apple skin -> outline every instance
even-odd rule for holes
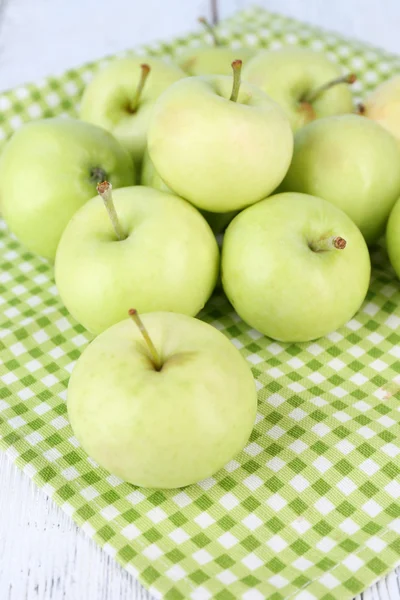
[[[146,149],[142,163],[141,184],[147,186],[163,191],[174,193],[165,183],[161,178],[155,169],[154,165],[151,160],[148,152]],[[238,211],[232,211],[225,213],[215,213],[208,211],[200,210],[200,212],[206,220],[215,234],[217,235],[225,230],[227,226],[236,215]]]
[[[151,187],[158,190],[170,193],[174,193],[165,183],[157,172],[146,148],[144,154],[142,163],[141,178],[141,185]]]
[[[102,466],[124,480],[142,487],[167,489],[187,486],[211,476],[243,449],[254,426],[257,404],[255,385],[249,366],[234,346],[221,332],[202,321],[179,314],[156,312],[143,315],[142,320],[164,363],[160,372],[155,370],[139,330],[130,319],[118,323],[101,334],[87,347],[77,362],[69,382],[67,403],[69,418],[75,434],[86,452]]]
[[[373,243],[384,231],[389,214],[400,193],[400,149],[394,137],[378,124],[373,121],[357,115],[344,115],[321,119],[309,124],[296,133],[292,163],[286,176],[280,187],[280,191],[295,191],[322,197],[344,210],[360,229],[368,244]]]
[[[55,277],[58,290],[67,309],[85,328],[97,334],[126,317],[128,309],[133,305],[142,313],[163,310],[194,316],[202,309],[215,287],[219,269],[219,250],[213,233],[200,213],[187,202],[173,195],[142,186],[117,189],[113,194],[116,211],[123,229],[128,235],[127,239],[118,241],[101,197],[94,197],[74,215],[63,234],[57,251],[55,267]]]
[[[400,198],[396,203],[392,211],[388,221],[386,235],[386,243],[390,261],[399,279],[400,279]]]
[[[379,85],[369,96],[364,104],[365,116],[377,122],[391,133],[397,140],[400,144],[400,75],[397,75]]]
[[[280,107],[255,86],[242,82],[237,103],[229,100],[232,89],[232,77],[224,76],[189,77],[174,84],[162,94],[155,104],[148,135],[148,151],[155,168],[168,187],[200,209],[224,213],[240,209],[262,199],[274,190],[282,180],[290,164],[293,146],[292,132],[288,121]]]
[[[210,47],[202,47],[190,50],[180,55],[176,58],[180,67],[190,76],[211,75],[232,75],[232,70],[231,63],[235,60],[242,60],[244,66],[254,55],[257,50],[249,48],[233,48],[222,46],[212,46]]]
[[[110,133],[96,126],[73,119],[53,118],[30,122],[17,131],[4,147],[0,160],[0,195],[2,199],[2,214],[10,229],[27,249],[48,259],[54,260],[58,243],[62,233],[73,214],[96,193],[96,184],[107,178],[115,188],[133,185],[136,181],[134,166],[130,156]],[[98,173],[92,173],[92,169],[101,169]]]
[[[303,98],[312,91],[324,84],[342,75],[341,69],[321,53],[306,49],[295,47],[288,47],[277,50],[263,51],[259,53],[245,65],[243,72],[243,79],[258,86],[281,106],[285,110],[294,132],[315,118],[353,112],[353,100],[348,84],[340,84],[323,93],[315,100],[309,106],[302,104]]]
[[[111,132],[131,154],[136,164],[139,165],[142,159],[146,144],[148,126],[154,102],[164,90],[176,81],[187,76],[184,72],[176,66],[152,57],[140,56],[115,60],[96,74],[86,88],[82,98],[80,113],[81,119],[98,125]],[[132,113],[128,111],[129,104],[133,101],[141,75],[141,70],[140,66],[144,63],[150,65],[150,72],[144,87],[137,111]]]
[[[340,327],[353,317],[365,299],[370,279],[370,260],[368,250],[362,235],[356,226],[344,212],[323,199],[307,195],[294,193],[285,193],[272,196],[240,213],[229,226],[225,234],[222,253],[222,282],[226,295],[242,319],[251,326],[273,339],[285,342],[304,342],[324,336]],[[312,250],[308,244],[330,236],[342,236],[348,243],[344,250],[333,249],[317,252]]]

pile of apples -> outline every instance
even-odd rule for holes
[[[182,487],[211,475],[245,446],[257,414],[255,386],[250,370],[240,354],[219,331],[194,318],[203,308],[221,277],[223,290],[242,320],[265,335],[284,342],[306,342],[330,333],[351,319],[365,299],[370,279],[369,245],[378,240],[387,226],[387,249],[394,269],[400,278],[400,201],[400,123],[400,77],[385,83],[370,96],[362,110],[354,108],[350,86],[355,80],[322,54],[295,47],[278,50],[232,49],[220,45],[216,32],[203,20],[217,44],[181,55],[177,66],[148,56],[115,60],[95,75],[83,94],[79,120],[58,118],[32,122],[19,129],[5,147],[0,158],[0,206],[9,228],[28,249],[55,262],[55,279],[62,301],[73,316],[97,337],[82,354],[71,377],[68,396],[69,419],[80,442],[96,461],[129,482],[146,487]]]

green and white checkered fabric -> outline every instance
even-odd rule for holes
[[[216,295],[200,316],[226,334],[251,364],[259,392],[257,423],[247,448],[214,477],[180,491],[158,491],[134,488],[101,469],[80,449],[68,423],[65,400],[69,374],[91,336],[68,315],[57,294],[51,265],[25,251],[3,226],[0,232],[0,302],[1,308],[0,353],[0,443],[11,459],[68,513],[80,526],[158,597],[170,600],[266,600],[344,600],[352,597],[400,562],[400,398],[385,399],[381,387],[400,373],[400,287],[382,249],[373,252],[373,281],[366,301],[358,315],[338,331],[312,344],[278,344],[246,326],[237,316],[222,296]],[[258,9],[250,9],[221,24],[219,36],[233,43],[275,48],[287,44],[301,44],[326,53],[360,76],[354,87],[359,96],[400,69],[400,58]],[[0,138],[6,139],[20,124],[34,118],[64,114],[74,115],[83,88],[98,65],[91,64],[35,85],[27,85],[0,95]],[[157,44],[141,51],[163,56],[173,54],[203,42],[203,33],[166,44]]]

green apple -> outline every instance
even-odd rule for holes
[[[290,168],[280,187],[280,191],[295,191],[319,196],[331,202],[346,212],[361,230],[368,244],[373,242],[383,233],[387,219],[393,206],[400,194],[400,149],[394,137],[378,124],[373,121],[357,115],[343,115],[321,119],[309,124],[296,133],[293,158]]]
[[[105,182],[97,187],[110,213],[110,220],[100,197],[93,198],[74,215],[63,234],[57,251],[55,269],[56,284],[61,297],[69,312],[85,327],[95,333],[99,333],[115,323],[125,318],[129,307],[134,303],[142,313],[160,310],[179,312],[193,316],[201,310],[214,289],[219,269],[219,252],[215,238],[209,226],[197,210],[185,201],[171,194],[140,186],[124,188],[114,191],[115,207],[111,195],[110,186]]]
[[[28,250],[50,259],[54,259],[58,243],[62,233],[73,214],[96,193],[96,185],[107,178],[113,183],[114,187],[129,186],[135,184],[135,173],[132,159],[110,133],[96,126],[76,120],[61,118],[53,118],[30,122],[17,131],[4,147],[0,160],[0,193],[3,216],[9,228],[25,246]]]
[[[241,451],[247,442],[255,422],[257,402],[254,380],[245,360],[229,340],[218,330],[201,321],[184,315],[165,312],[144,314],[138,328],[129,320],[125,320],[106,330],[89,345],[78,360],[69,382],[67,404],[69,417],[74,433],[86,452],[102,466],[122,479],[135,485],[150,488],[175,488],[189,485],[211,476]]]
[[[254,55],[254,50],[247,48],[234,48],[219,46],[213,46],[209,47],[200,47],[187,52],[179,56],[179,65],[189,76],[210,75],[230,75],[232,60],[241,59],[245,65]]]
[[[396,203],[392,211],[388,221],[386,235],[387,248],[391,264],[400,280],[400,198]]]
[[[367,99],[363,107],[365,116],[374,120],[391,132],[400,143],[400,75],[396,75],[390,79],[385,81],[374,90]]]
[[[240,85],[240,73],[241,61],[233,61],[234,81],[232,87],[232,77],[224,76],[191,77],[177,82],[164,92],[155,104],[148,135],[148,151],[157,171],[167,186],[202,210],[224,213],[240,209],[256,202],[268,195],[279,185],[287,171],[292,156],[293,140],[289,122],[280,107],[258,88],[245,82]]]
[[[158,190],[170,193],[174,193],[165,183],[162,179],[157,172],[146,148],[144,154],[142,163],[141,178],[141,185],[151,187]]]
[[[295,47],[288,47],[277,50],[264,51],[257,54],[244,68],[243,77],[246,81],[258,86],[279,104],[285,110],[294,131],[316,118],[352,112],[353,108],[352,94],[347,84],[356,80],[354,75],[343,76],[341,68],[321,53],[306,49]]]
[[[158,174],[146,148],[142,164],[141,184],[147,186],[164,191],[172,193],[172,191],[165,183]],[[236,211],[232,211],[225,213],[216,213],[203,210],[199,210],[209,224],[214,233],[218,234],[224,231],[227,226],[238,212]]]
[[[235,60],[239,59],[245,64],[255,55],[255,49],[247,48],[232,48],[223,44],[219,38],[216,29],[203,18],[197,19],[205,28],[211,36],[213,45],[209,46],[201,46],[197,48],[192,48],[177,56],[176,59],[180,67],[190,76],[209,75],[231,75],[231,63]]]
[[[370,277],[370,260],[368,250],[360,231],[345,213],[325,200],[304,194],[285,193],[272,196],[240,213],[229,226],[225,234],[222,253],[222,283],[229,300],[244,321],[267,336],[285,342],[304,342],[324,336],[342,326],[353,317],[364,300],[368,289]]]
[[[152,57],[132,57],[113,61],[96,75],[86,88],[82,98],[80,115],[83,120],[101,126],[111,132],[132,155],[136,164],[140,164],[145,148],[149,121],[154,103],[163,91],[176,81],[186,76],[184,72],[176,66]]]

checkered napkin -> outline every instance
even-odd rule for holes
[[[400,402],[395,396],[384,400],[382,386],[400,374],[400,287],[382,249],[373,252],[373,277],[369,294],[358,315],[338,331],[314,343],[296,344],[275,343],[244,324],[221,295],[215,296],[200,316],[228,336],[249,362],[257,382],[259,405],[256,425],[247,448],[214,477],[180,491],[158,491],[134,488],[101,469],[80,448],[67,421],[66,387],[75,362],[91,337],[65,310],[55,289],[52,266],[22,248],[2,225],[0,233],[0,444],[10,458],[70,515],[81,528],[157,596],[170,600],[291,600],[345,600],[356,595],[400,561]],[[258,9],[250,9],[221,24],[219,36],[235,46],[243,44],[273,48],[295,43],[323,52],[360,76],[353,88],[359,96],[400,69],[400,58]],[[74,116],[82,90],[102,60],[34,85],[25,85],[0,96],[0,139],[4,140],[18,127],[29,119],[65,114]],[[141,49],[157,56],[170,56],[205,42],[203,33]]]

